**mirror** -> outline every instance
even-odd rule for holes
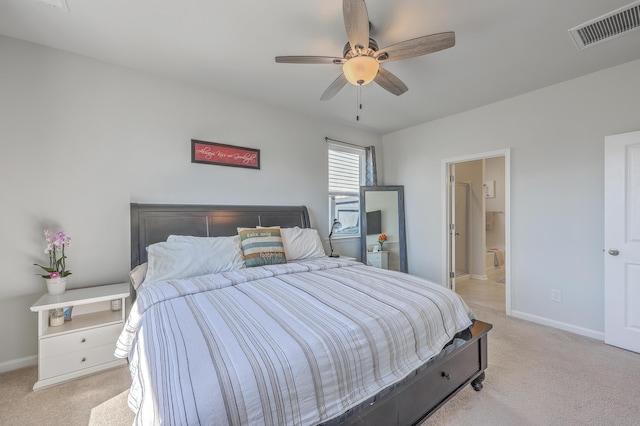
[[[408,273],[406,247],[405,212],[404,207],[404,186],[362,186],[360,192],[361,258],[363,263],[374,266]],[[385,234],[388,238],[380,245],[378,239],[381,234]]]

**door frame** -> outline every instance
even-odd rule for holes
[[[505,175],[505,209],[504,213],[505,233],[505,311],[506,315],[511,315],[512,308],[511,297],[512,292],[511,285],[511,263],[512,259],[511,246],[511,228],[510,224],[511,220],[511,171],[510,148],[443,159],[441,162],[441,184],[442,251],[444,254],[442,262],[442,282],[449,287],[451,281],[449,277],[451,272],[450,256],[449,231],[450,205],[449,201],[450,187],[449,170],[450,166],[459,163],[470,161],[480,160],[498,157],[504,157]]]

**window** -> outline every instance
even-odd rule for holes
[[[335,218],[342,224],[341,228],[334,231],[334,237],[360,236],[360,216],[359,189],[364,183],[364,169],[365,149],[330,143],[328,150],[329,199],[330,213],[329,229]]]

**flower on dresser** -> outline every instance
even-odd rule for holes
[[[47,273],[42,275],[43,278],[62,278],[72,274],[70,271],[66,269],[66,262],[65,247],[70,245],[71,238],[61,231],[55,233],[48,230],[44,230],[44,234],[47,245],[44,251],[44,253],[49,255],[49,265],[48,267],[37,264],[33,264],[43,269]]]
[[[382,249],[383,244],[387,239],[387,235],[384,233],[383,233],[379,235],[378,240],[378,241],[380,245],[380,249]]]

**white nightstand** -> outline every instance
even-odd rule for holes
[[[130,293],[130,283],[124,283],[69,290],[59,296],[44,295],[31,307],[31,311],[38,313],[38,337],[39,341],[38,360],[38,379],[33,388],[35,390],[124,364],[126,360],[114,357],[115,344],[124,326],[125,318],[125,301]],[[53,327],[49,325],[49,315],[51,310],[73,306],[72,321],[65,321],[63,325]],[[120,300],[120,311],[111,311],[111,300]]]
[[[389,251],[380,251],[376,252],[367,252],[367,264],[375,267],[384,269],[388,269],[388,257]]]

